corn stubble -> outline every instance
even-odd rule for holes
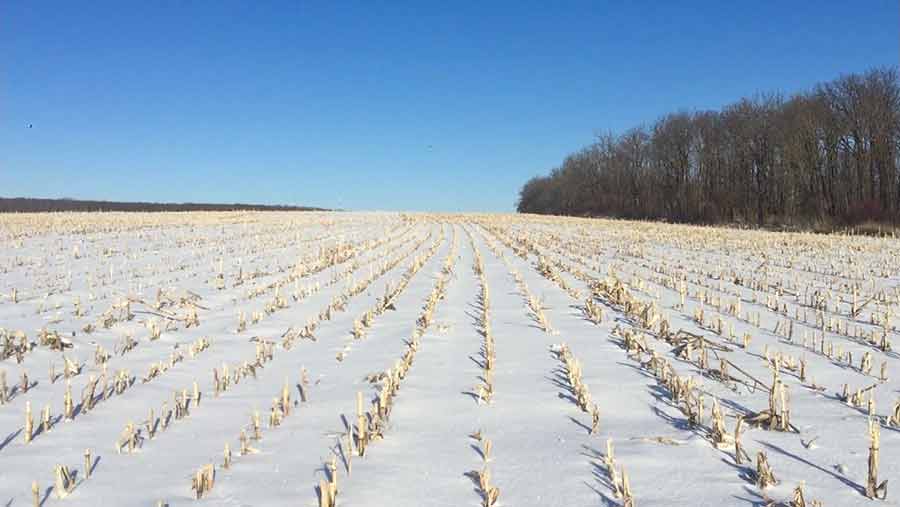
[[[455,229],[451,243],[451,248],[445,260],[440,274],[426,299],[421,312],[416,320],[411,339],[406,342],[406,348],[401,356],[392,367],[379,374],[366,377],[371,383],[380,385],[367,410],[362,392],[357,392],[356,403],[356,422],[345,437],[347,441],[345,463],[349,475],[352,469],[352,455],[354,451],[361,458],[365,457],[370,444],[385,437],[394,401],[421,345],[423,336],[433,324],[433,315],[438,303],[444,299],[447,285],[453,275],[457,246]],[[319,505],[334,507],[337,493],[337,468],[333,461],[328,467],[329,481],[321,480],[317,489]],[[406,273],[416,272],[437,249],[444,236],[443,227],[438,240],[433,244],[431,253],[426,257],[416,261]],[[393,298],[388,297],[380,300],[385,311]],[[338,448],[343,452],[343,447],[339,443]]]
[[[623,507],[635,507],[635,500],[631,488],[629,478],[623,465],[617,470],[613,443],[612,439],[607,439],[606,446],[606,453],[603,458],[603,462],[613,488],[613,493],[615,497],[621,499],[623,503]]]
[[[869,419],[868,429],[870,444],[868,458],[868,472],[865,490],[865,494],[868,498],[885,500],[887,496],[887,480],[883,481],[879,483],[878,478],[880,450],[880,424],[873,419]]]
[[[512,271],[529,317],[547,334],[555,334],[547,308],[508,261],[509,250],[579,305],[586,320],[598,325],[616,321],[613,340],[654,379],[694,432],[752,469],[758,488],[769,489],[778,483],[765,453],[746,450],[743,437],[748,429],[798,433],[792,422],[791,388],[800,404],[808,391],[826,392],[816,381],[833,366],[868,380],[828,386],[851,410],[870,415],[866,497],[886,499],[887,481],[880,476],[881,428],[900,428],[900,399],[877,414],[875,391],[890,381],[891,336],[896,335],[896,293],[867,280],[891,276],[894,256],[878,241],[854,241],[848,237],[792,235],[799,247],[783,249],[783,235],[603,220],[600,234],[596,220],[479,217],[474,222],[488,249]],[[94,308],[108,297],[113,270],[139,281],[141,272],[110,262],[110,276],[89,276],[88,291],[72,295],[72,274],[50,282],[49,296],[39,296],[27,287],[13,287],[3,299],[22,307],[31,301],[46,325],[29,340],[26,332],[0,330],[0,359],[27,364],[37,348],[54,352],[47,388],[55,384],[57,418],[74,421],[134,386],[159,382],[174,366],[203,352],[211,343],[194,343],[130,368],[140,371],[136,378],[118,363],[137,347],[160,347],[179,330],[207,326],[202,301],[177,287],[153,288],[157,297],[115,296],[105,308]],[[235,303],[259,302],[229,310],[229,332],[245,333],[295,302],[332,286],[336,293],[317,314],[271,339],[256,337],[257,352],[213,370],[213,395],[218,398],[248,378],[256,379],[277,349],[287,350],[304,340],[315,342],[318,326],[347,309],[351,297],[365,292],[375,279],[413,257],[400,280],[386,282],[383,296],[352,319],[352,337],[361,341],[376,334],[379,315],[396,308],[398,296],[446,240],[443,224],[438,237],[431,232],[394,242],[402,233],[359,242],[326,240],[283,272],[267,273],[235,263],[231,272],[218,245],[214,257],[196,257],[214,267],[208,282],[215,291],[233,290]],[[357,420],[339,438],[337,446],[350,476],[353,456],[364,457],[389,429],[388,422],[401,385],[434,320],[434,309],[452,275],[457,242],[455,226],[451,254],[444,260],[437,285],[426,300],[402,356],[370,381],[375,392],[357,397]],[[196,382],[176,388],[162,406],[148,407],[146,421],[129,421],[115,447],[121,452],[136,453],[148,442],[201,409],[201,393]],[[24,238],[41,231],[75,230],[81,235],[107,231],[120,233],[191,221],[169,216],[89,219],[5,217]],[[463,226],[475,256],[472,268],[480,283],[481,381],[474,389],[479,405],[495,407],[496,344],[490,325],[490,304],[485,267],[467,225]],[[33,446],[54,430],[50,405],[33,398],[34,379],[25,371],[13,373],[12,390],[7,384],[6,371],[0,370],[0,406],[18,400],[25,403],[24,442]],[[250,413],[250,424],[241,428],[237,456],[253,454],[265,433],[281,426],[292,412],[291,387],[286,378],[284,386]],[[601,413],[584,383],[581,364],[566,346],[557,356],[578,408],[591,417],[591,436],[600,433]],[[483,459],[476,477],[484,506],[495,505],[500,494],[491,477],[492,441],[477,433]],[[627,473],[614,460],[610,439],[605,460],[615,495],[626,505],[635,505]],[[765,409],[755,412],[734,409],[725,396],[702,384],[704,378],[732,392],[745,388]],[[103,329],[118,333],[114,342],[90,345],[89,356],[78,358],[85,348],[61,329],[77,329],[101,339]],[[320,506],[334,506],[337,498],[337,467],[333,458],[320,485]],[[207,496],[214,484],[215,466],[206,464],[192,476],[192,489],[198,498]],[[101,258],[97,245],[81,240],[62,249],[64,260]],[[742,358],[761,356],[772,373],[772,382],[763,382],[746,373]],[[726,251],[746,250],[755,263],[738,256],[704,265],[704,258],[696,254],[720,245]],[[261,236],[238,250],[243,257],[289,245]],[[56,496],[72,492],[74,472],[59,464],[54,470]],[[780,505],[812,507],[801,482]],[[226,441],[221,466],[228,470],[240,462]],[[83,477],[88,480],[96,458],[85,449]],[[676,259],[654,245],[672,246],[690,254]],[[422,220],[404,216],[396,231],[403,232]],[[297,386],[301,402],[308,401],[306,373]],[[672,329],[671,310],[681,312],[683,329]],[[827,272],[808,258],[817,255],[830,260]],[[134,329],[120,330],[115,324],[132,322],[141,341],[133,339]],[[362,256],[380,245],[387,245],[385,255]],[[320,280],[304,282],[304,277],[331,268]],[[149,266],[152,276],[167,274],[163,266]],[[598,251],[616,254],[605,267]],[[41,503],[37,482],[32,484],[34,504]],[[775,350],[774,341],[801,353]],[[348,349],[336,355],[346,369]],[[881,257],[876,263],[866,257],[874,252]],[[810,450],[815,439],[800,442]],[[666,290],[675,300],[659,298]],[[199,221],[218,225],[220,219]],[[211,395],[202,406],[216,402]],[[843,259],[850,250],[854,261]]]
[[[466,474],[477,482],[478,492],[482,500],[482,507],[493,507],[499,499],[500,493],[500,489],[491,483],[491,474],[489,464],[491,460],[492,447],[492,441],[488,439],[482,434],[481,430],[477,430],[468,436],[478,442],[480,447],[479,451],[482,461],[482,466],[480,470],[474,470]]]

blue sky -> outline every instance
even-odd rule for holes
[[[602,132],[620,132],[671,111],[715,108],[757,92],[801,90],[839,75],[898,63],[900,13],[897,0],[864,0],[855,6],[844,1],[548,2],[327,2],[265,1],[53,2],[10,0],[0,3],[0,196],[67,197],[118,200],[287,203],[358,209],[512,211],[519,186],[531,176],[545,172]]]

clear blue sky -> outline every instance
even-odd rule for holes
[[[715,108],[755,92],[800,90],[842,74],[898,63],[900,13],[897,0],[823,1],[484,2],[108,1],[59,1],[7,0],[0,3],[0,196],[64,197],[121,200],[286,203],[365,209],[512,211],[519,186],[530,177],[548,170],[603,131],[620,132],[671,111]]]

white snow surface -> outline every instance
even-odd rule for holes
[[[817,289],[830,300],[823,314],[866,333],[882,330],[896,343],[897,323],[871,324],[897,311],[900,242],[894,239],[756,232],[618,221],[494,215],[428,215],[381,213],[103,213],[4,216],[0,227],[0,337],[22,331],[35,348],[0,361],[11,395],[0,411],[0,506],[32,506],[32,482],[38,482],[40,506],[319,506],[318,488],[337,452],[338,506],[481,506],[485,500],[471,472],[488,468],[499,495],[496,506],[622,506],[603,461],[610,439],[638,506],[736,506],[787,505],[801,482],[808,506],[814,498],[827,506],[899,505],[900,429],[887,420],[900,397],[900,363],[897,353],[819,325],[808,295]],[[709,367],[724,358],[766,384],[774,377],[765,352],[806,360],[807,379],[784,367],[780,376],[790,394],[791,421],[800,433],[745,426],[742,442],[752,461],[736,465],[733,447],[716,448],[710,441],[710,406],[718,399],[730,433],[737,419],[768,408],[768,391],[726,382],[672,352],[673,347],[588,285],[616,277],[640,300],[653,303],[672,328],[701,336],[720,347]],[[397,393],[382,438],[371,441],[364,457],[353,456],[350,475],[336,443],[356,424],[357,393],[363,393],[367,408],[381,386],[365,378],[394,367],[419,327],[421,335],[414,359]],[[636,332],[682,376],[693,377],[707,407],[696,427],[649,370],[621,346],[624,330]],[[865,498],[869,453],[868,408],[851,406],[840,398],[844,383],[853,391],[873,385],[874,424],[880,428],[879,481],[889,480],[887,501]],[[124,392],[99,399],[86,414],[81,406],[83,388],[104,369],[94,360],[98,345],[110,353],[107,374],[123,370],[135,380]],[[489,287],[488,317],[496,351],[491,402],[477,400],[483,335],[480,331],[482,282]],[[591,435],[592,417],[577,407],[557,353],[565,345],[580,363],[584,382],[600,412],[599,431]],[[274,342],[274,356],[256,371],[216,396],[212,370],[254,361],[259,340]],[[202,398],[150,439],[144,423],[196,381]],[[424,261],[388,310],[375,316],[361,338],[353,337],[354,324],[402,279],[416,257]],[[50,379],[51,366],[61,376],[64,356],[84,366],[70,381],[75,408],[72,420],[63,418],[66,378]],[[262,439],[249,443],[257,452],[240,456],[239,436],[258,409],[262,419]],[[190,487],[193,475],[207,463],[215,465],[215,485],[199,501]],[[291,410],[279,426],[269,427],[269,411],[286,383],[290,386]],[[762,491],[755,482],[757,452],[764,451],[779,483]],[[820,336],[853,356],[853,364],[827,357],[804,343],[804,336],[816,343]],[[430,293],[442,278],[447,283],[429,325],[416,324]],[[129,422],[142,430],[137,450],[117,452],[115,446]],[[57,464],[74,471],[73,489],[61,500],[54,484]],[[324,309],[360,281],[368,283],[328,320],[320,318]],[[133,318],[100,325],[105,311],[128,299]],[[61,352],[39,344],[41,331],[55,331],[73,344]],[[298,338],[286,349],[283,336],[316,321],[314,339]],[[174,352],[184,357],[157,377],[143,383],[152,363],[169,364]],[[543,330],[526,299],[537,297],[551,328]],[[586,319],[584,304],[591,297],[603,310],[601,323]],[[33,411],[35,436],[25,443],[25,403]],[[484,463],[475,431],[492,442],[491,460]],[[208,338],[209,348],[191,357],[187,349],[200,338]],[[52,425],[48,433],[40,428],[43,408],[49,405]],[[128,335],[138,343],[123,355],[115,348]],[[84,469],[84,450],[90,449],[95,464],[88,479]],[[541,274],[541,258],[554,266],[557,281]],[[858,368],[866,351],[873,357],[871,373]],[[855,290],[859,305],[874,297],[854,317],[851,302]],[[225,444],[234,453],[230,468],[222,467]],[[793,320],[791,339],[775,327]],[[742,308],[735,316],[725,308],[739,297]],[[719,317],[736,338],[715,331]],[[192,304],[200,324],[185,326]],[[151,340],[151,323],[163,328],[158,339]],[[484,279],[475,272],[476,254],[482,260]],[[23,372],[30,378],[27,393],[19,386]],[[683,307],[677,286],[683,281],[687,290]],[[702,305],[707,326],[693,318]],[[307,401],[299,401],[305,370]],[[753,336],[748,348],[741,346],[744,333]],[[884,361],[888,380],[878,378]],[[237,330],[241,312],[247,329]]]

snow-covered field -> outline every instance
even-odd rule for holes
[[[169,505],[382,506],[810,505],[899,505],[891,488],[885,501],[866,498],[900,471],[900,361],[889,345],[898,339],[900,243],[894,239],[754,232],[631,222],[519,216],[285,213],[112,214],[0,215],[0,376],[0,505],[145,506]]]

